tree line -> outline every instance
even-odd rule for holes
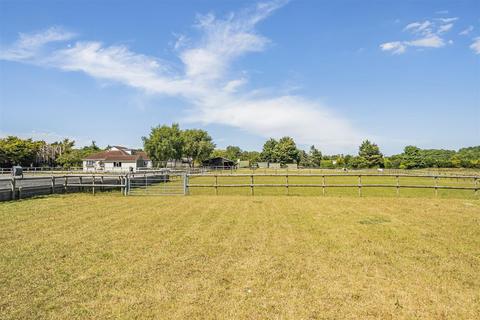
[[[201,165],[202,161],[214,157],[222,157],[235,161],[248,161],[251,166],[255,166],[260,162],[279,163],[283,165],[296,162],[300,167],[331,168],[350,168],[354,169],[369,168],[390,168],[409,169],[435,167],[442,168],[480,168],[480,146],[462,148],[457,151],[440,149],[422,149],[415,146],[406,146],[402,153],[390,156],[384,156],[377,144],[368,140],[363,141],[359,147],[357,155],[325,155],[313,145],[306,151],[297,147],[293,138],[287,136],[277,139],[270,138],[265,142],[261,151],[251,151],[243,150],[237,146],[228,146],[224,149],[218,149],[207,131],[199,129],[187,129],[183,130],[175,123],[170,126],[163,125],[152,128],[149,135],[142,138],[144,150],[149,156],[156,166],[165,166],[168,161],[177,162],[188,162],[190,166]],[[13,136],[9,136],[0,139],[0,166],[5,168],[13,165],[30,166],[60,166],[66,168],[82,166],[82,159],[93,153],[103,150],[92,141],[92,145],[81,148],[74,148],[75,142],[67,139],[49,144],[44,141],[34,141],[30,139],[23,139]]]
[[[91,154],[102,150],[92,141],[92,145],[81,148],[74,148],[75,142],[71,140],[67,139],[50,143],[41,140],[36,142],[32,139],[24,139],[14,136],[8,136],[0,139],[0,167],[4,168],[8,168],[14,165],[19,165],[25,167],[33,166],[37,167],[46,166],[52,167],[60,166],[65,168],[78,167],[82,165],[82,159]]]

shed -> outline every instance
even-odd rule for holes
[[[206,167],[216,167],[230,169],[235,167],[236,166],[236,162],[232,160],[226,158],[220,157],[216,157],[208,159],[202,162],[202,165]]]

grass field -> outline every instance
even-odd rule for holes
[[[78,194],[47,197],[0,204],[0,319],[306,319],[479,319],[480,313],[480,200],[448,199],[358,197],[301,197],[267,196],[123,197],[114,192],[96,195]]]

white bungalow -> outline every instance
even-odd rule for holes
[[[106,150],[93,154],[83,159],[83,171],[97,171],[124,172],[132,170],[135,171],[145,169],[152,168],[152,162],[144,151],[136,150],[118,146],[114,146]]]

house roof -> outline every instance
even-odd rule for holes
[[[136,161],[140,159],[145,160],[150,160],[147,154],[143,151],[130,149],[123,147],[116,146],[114,147],[120,150],[107,150],[92,154],[82,160],[92,160],[115,161]],[[128,151],[131,151],[132,154],[129,154]]]

